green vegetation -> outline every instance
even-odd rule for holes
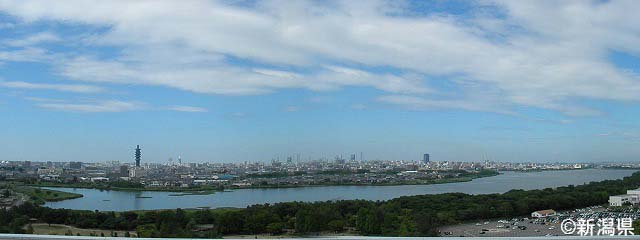
[[[28,223],[26,232],[29,232],[35,234],[63,235],[72,236],[70,235],[89,236],[100,236],[101,234],[107,236],[126,236],[124,237],[136,236],[135,231],[116,231],[110,230],[88,229],[78,228],[71,226],[60,224],[46,224],[34,223],[29,225]]]
[[[15,187],[15,191],[28,195],[32,201],[38,204],[43,204],[47,201],[59,201],[83,197],[83,195],[79,194],[53,190],[36,188],[34,187],[19,186]]]
[[[461,170],[439,171],[446,174],[444,178],[431,178],[433,177],[418,178],[412,181],[407,180],[399,182],[379,182],[373,183],[365,182],[361,183],[347,182],[333,182],[335,181],[320,182],[313,184],[268,184],[265,182],[261,184],[253,185],[249,188],[286,188],[307,187],[330,186],[382,186],[405,185],[423,185],[438,184],[470,181],[477,178],[488,177],[499,175],[500,173],[496,171],[487,169],[483,169],[477,172],[470,172],[465,170]],[[324,174],[329,173],[329,175],[340,175],[353,174],[353,172],[344,170],[330,170],[322,172]],[[380,174],[396,174],[401,171],[397,171],[389,170]],[[369,171],[360,171],[357,173],[363,173]]]
[[[287,232],[303,235],[326,231],[341,232],[353,229],[363,235],[400,236],[435,236],[439,226],[481,219],[499,218],[529,215],[532,211],[551,208],[558,210],[581,208],[606,203],[609,195],[615,195],[640,186],[640,171],[630,176],[620,180],[610,180],[582,185],[534,190],[513,190],[503,194],[470,195],[459,193],[453,193],[402,197],[386,201],[344,200],[309,203],[295,202],[255,205],[242,209],[190,210],[168,210],[125,212],[118,213],[112,212],[86,211],[47,208],[28,203],[10,210],[0,210],[0,232],[22,233],[29,218],[36,218],[46,223],[70,225],[79,228],[127,231],[136,231],[139,237],[219,237],[223,235],[250,234],[280,234]],[[203,225],[211,226],[203,229]]]
[[[170,196],[201,195],[208,195],[216,192],[225,190],[224,186],[202,186],[180,187],[169,187],[165,186],[153,187],[145,187],[142,183],[127,181],[93,182],[55,182],[41,181],[34,179],[25,179],[20,182],[13,182],[17,185],[24,185],[38,187],[86,188],[104,190],[131,191],[147,191],[178,192]],[[342,185],[353,186],[380,186],[403,185],[421,185],[438,184],[470,181],[476,178],[488,177],[492,176],[499,175],[498,171],[483,169],[477,172],[472,172],[461,170],[439,171],[444,174],[444,178],[437,178],[429,177],[393,182],[364,182],[360,183],[354,182],[348,182],[322,181],[312,184],[268,184],[266,181],[243,188],[288,188],[303,187],[326,186],[338,186]],[[285,172],[269,173],[259,173],[246,175],[249,178],[275,178],[306,175],[306,172],[297,171],[289,173]],[[319,175],[339,175],[360,174],[369,173],[369,170],[359,170],[355,171],[347,170],[326,170],[313,173]],[[390,170],[383,172],[377,172],[374,174],[396,174],[402,171],[398,170]]]
[[[92,182],[76,182],[72,183],[50,182],[35,181],[24,183],[30,186],[45,187],[54,187],[77,188],[85,188],[105,190],[132,191],[150,191],[173,192],[181,192],[189,194],[212,194],[218,191],[224,190],[223,186],[218,187],[214,186],[207,186],[179,187],[146,187],[141,183],[126,181],[98,182],[90,183]]]

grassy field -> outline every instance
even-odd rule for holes
[[[16,188],[16,191],[20,192],[29,196],[31,200],[39,204],[43,204],[44,202],[51,201],[59,201],[83,197],[83,195],[79,194],[60,191],[55,190],[43,189],[31,187],[26,187],[22,186]]]
[[[116,186],[112,186],[104,183],[88,183],[84,182],[76,183],[45,182],[39,182],[37,183],[31,183],[27,185],[37,187],[55,187],[76,188],[95,189],[106,190],[127,191],[131,191],[135,192],[140,191],[173,192],[181,193],[185,195],[206,195],[213,194],[218,191],[222,191],[223,190],[208,186],[184,188],[180,187],[146,187],[142,186],[136,187]]]
[[[94,229],[86,229],[78,228],[71,226],[59,224],[52,224],[36,223],[31,225],[34,234],[47,235],[69,235],[78,236],[76,235],[85,236],[112,236],[112,233],[114,233],[121,237],[125,237],[125,231],[117,231]],[[132,238],[137,236],[135,231],[130,231],[129,233]],[[29,227],[26,225],[25,229]]]

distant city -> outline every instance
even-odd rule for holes
[[[429,153],[424,153],[421,161],[392,160],[363,160],[363,154],[351,154],[348,159],[337,156],[332,160],[325,159],[306,161],[300,161],[299,156],[288,156],[284,162],[274,159],[268,162],[216,163],[185,163],[180,156],[175,162],[171,159],[164,163],[143,162],[142,148],[138,144],[133,151],[132,162],[111,161],[94,163],[77,161],[61,162],[0,161],[0,179],[13,180],[36,179],[44,182],[83,183],[134,182],[146,188],[191,188],[204,186],[219,188],[284,187],[318,185],[385,185],[438,183],[438,181],[455,181],[468,180],[462,177],[484,177],[479,172],[485,171],[541,171],[595,168],[609,168],[640,169],[640,163],[533,163],[485,161],[479,162],[431,161]]]

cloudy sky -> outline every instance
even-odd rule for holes
[[[328,157],[363,152],[365,159],[419,159],[422,153],[430,153],[433,160],[562,161],[639,161],[640,153],[640,4],[636,1],[231,1],[72,1],[0,0],[0,125],[0,160],[69,161],[131,161],[134,145],[142,144],[145,161],[163,162],[180,154],[186,162],[266,161],[300,153],[303,159]]]

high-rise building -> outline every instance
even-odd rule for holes
[[[430,155],[426,153],[423,155],[423,163],[425,164],[429,163],[430,159]]]
[[[127,165],[123,165],[121,166],[120,167],[120,176],[125,177],[129,176],[129,167]]]
[[[81,169],[82,167],[82,162],[73,162],[73,161],[69,163],[69,168],[72,169]]]
[[[350,159],[350,161],[355,161],[356,159],[356,154],[351,154]]]
[[[135,165],[136,167],[140,167],[141,155],[141,150],[138,144],[135,150]]]
[[[145,177],[147,173],[145,169],[141,168],[134,167],[134,168],[129,169],[129,177],[134,178],[141,178]]]

